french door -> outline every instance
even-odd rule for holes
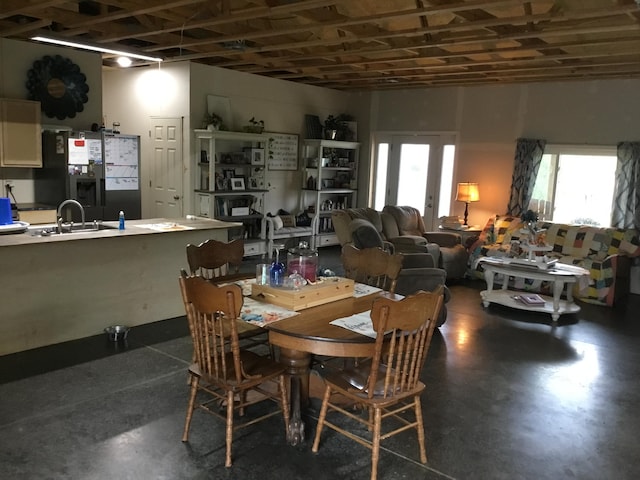
[[[453,174],[453,163],[455,148],[455,138],[454,134],[436,135],[409,135],[377,134],[375,142],[373,181],[373,205],[376,210],[381,210],[386,205],[412,206],[418,209],[423,216],[427,229],[435,228],[438,216],[449,215]]]

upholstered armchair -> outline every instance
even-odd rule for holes
[[[446,271],[448,279],[456,279],[463,278],[467,270],[468,256],[468,252],[462,244],[461,236],[455,233],[439,232],[427,232],[425,226],[422,216],[416,208],[408,206],[394,206],[388,205],[383,208],[383,215],[388,214],[393,218],[394,222],[389,224],[387,234],[392,235],[414,237],[420,237],[425,238],[428,243],[435,243],[439,245],[440,257],[436,265]],[[396,231],[391,231],[395,222]]]
[[[437,326],[442,325],[446,320],[447,313],[446,304],[450,298],[450,290],[444,285],[448,274],[441,268],[437,268],[432,255],[426,252],[416,253],[403,252],[401,255],[403,260],[402,269],[398,277],[395,292],[402,295],[410,295],[420,290],[435,291],[440,285],[444,287],[444,304],[438,319]],[[372,248],[380,248],[394,254],[394,246],[389,242],[383,240],[372,223],[364,219],[355,219],[350,222],[349,228],[351,233],[352,245],[359,249]]]
[[[354,220],[365,220],[371,223],[382,240],[393,246],[395,253],[429,253],[433,258],[435,266],[440,263],[440,250],[438,245],[434,243],[429,243],[423,236],[401,236],[398,232],[395,221],[389,214],[381,212],[371,208],[351,208],[343,210],[334,210],[331,214],[333,226],[341,246],[351,243],[353,243],[351,223]]]

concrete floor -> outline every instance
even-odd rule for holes
[[[631,295],[625,307],[613,309],[584,304],[577,315],[561,317],[558,328],[550,328],[548,315],[532,314],[497,306],[484,309],[479,300],[482,281],[466,281],[453,285],[447,322],[434,336],[422,379],[429,385],[423,399],[429,465],[419,464],[415,435],[409,431],[384,442],[378,471],[380,479],[581,479],[640,479],[639,462],[640,350],[637,346],[640,335],[640,296]],[[317,455],[311,452],[311,439],[296,447],[286,446],[281,418],[277,417],[236,433],[234,441],[234,466],[224,468],[224,431],[221,421],[196,411],[189,444],[180,442],[187,400],[186,368],[191,357],[191,345],[184,318],[133,328],[126,345],[115,345],[98,336],[0,358],[0,479],[369,479],[369,450],[326,429]],[[308,439],[314,434],[319,402],[315,400],[306,415]],[[330,266],[330,249],[319,258]]]

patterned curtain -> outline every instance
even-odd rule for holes
[[[617,147],[617,165],[615,179],[614,204],[612,214],[612,226],[618,228],[640,228],[640,142],[620,142]]]
[[[525,139],[521,138],[517,140],[510,197],[507,209],[507,214],[513,216],[519,216],[526,211],[531,200],[537,174],[540,166],[546,143],[546,140],[534,139]]]

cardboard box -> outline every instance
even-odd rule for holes
[[[252,284],[252,297],[256,298],[260,300],[292,310],[296,311],[345,298],[353,297],[354,293],[354,280],[338,277],[338,278],[324,281],[313,285],[306,285],[299,290],[292,290],[264,285]]]

